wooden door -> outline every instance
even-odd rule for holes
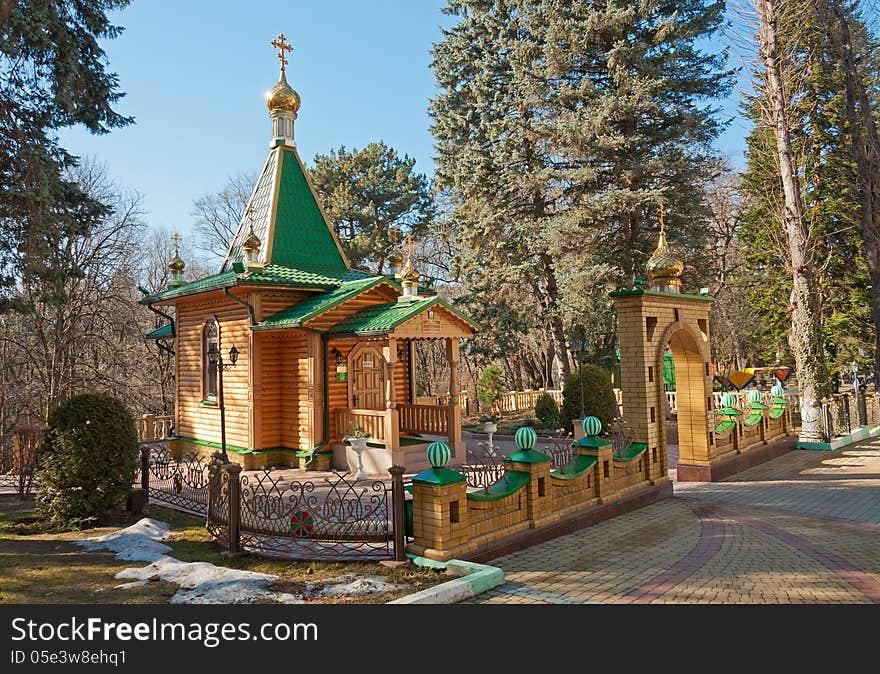
[[[385,395],[385,374],[384,359],[380,350],[374,347],[365,347],[357,350],[350,360],[350,407],[356,409],[384,410],[386,406]]]

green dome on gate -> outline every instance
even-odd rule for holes
[[[756,402],[760,403],[763,397],[761,391],[757,389],[754,389],[750,391],[749,390],[748,399],[751,402]]]
[[[723,394],[721,399],[721,403],[723,407],[734,407],[737,402],[737,398],[732,392],[727,392]]]
[[[775,397],[782,397],[785,391],[784,387],[780,384],[775,384],[771,389],[771,394]]]

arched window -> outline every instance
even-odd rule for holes
[[[205,323],[202,333],[202,376],[203,400],[209,402],[217,402],[217,387],[218,373],[216,364],[211,362],[209,354],[212,349],[219,354],[219,327],[216,321],[210,320]]]

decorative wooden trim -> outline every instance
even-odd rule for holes
[[[282,151],[280,147],[278,149],[279,154],[276,158],[275,164],[273,168],[273,184],[270,205],[269,220],[267,230],[267,238],[264,256],[262,261],[266,264],[270,264],[273,247],[279,188],[282,171],[281,166],[282,164],[280,152]]]

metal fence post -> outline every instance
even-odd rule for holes
[[[395,561],[403,561],[406,559],[405,554],[405,500],[403,480],[403,475],[405,471],[404,467],[395,465],[390,467],[387,471],[391,474],[392,480],[392,514],[394,557]]]
[[[834,437],[833,420],[830,405],[830,401],[827,399],[822,399],[822,417],[826,441],[828,441]]]
[[[147,446],[145,446],[140,449],[141,486],[148,498],[149,494],[149,466],[150,448]]]
[[[241,465],[235,463],[223,464],[222,470],[228,472],[229,524],[229,553],[235,554],[240,552],[240,533],[241,491],[240,474],[242,470]]]

